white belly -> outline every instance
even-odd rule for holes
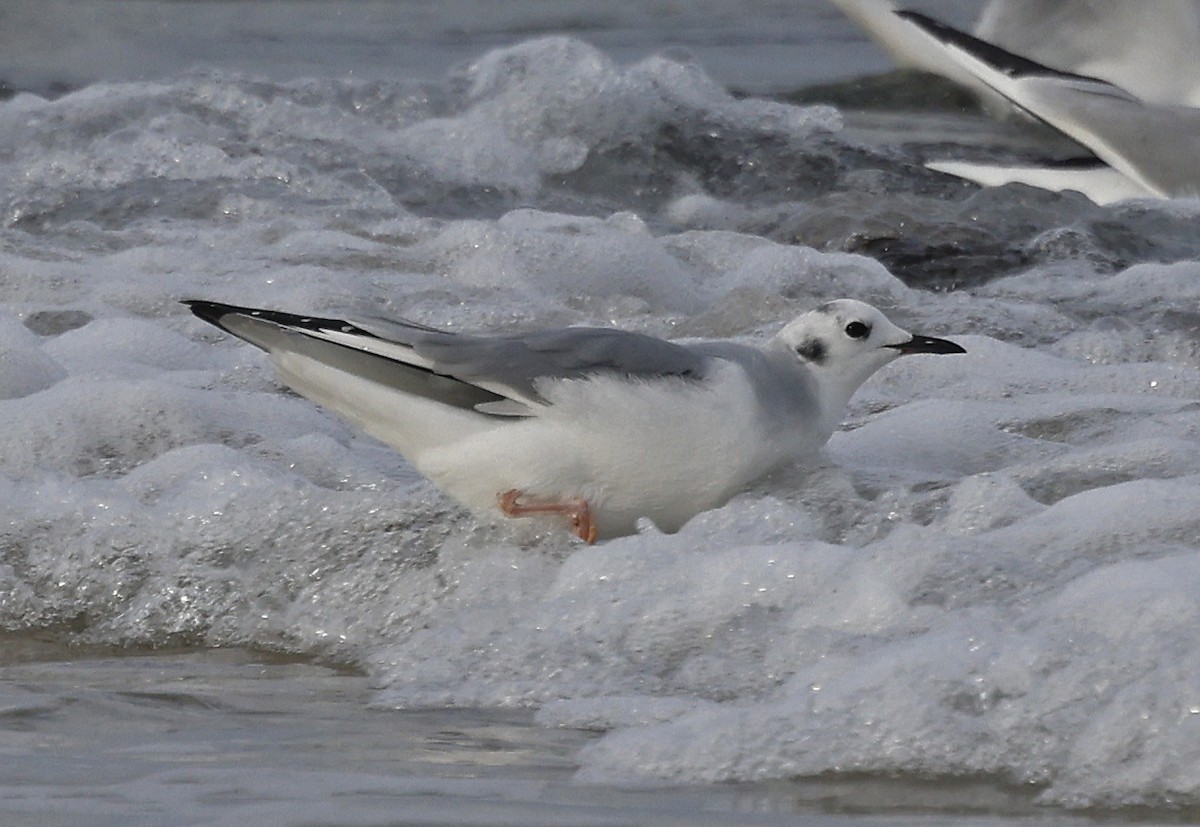
[[[640,517],[649,517],[661,530],[674,531],[696,513],[721,505],[759,476],[794,457],[794,451],[767,438],[758,417],[753,394],[740,370],[732,369],[703,383],[679,379],[632,382],[620,378],[561,381],[543,391],[551,403],[542,415],[499,424],[447,445],[420,452],[411,459],[420,471],[464,503],[477,510],[495,509],[497,494],[514,488],[541,497],[581,497],[589,503],[601,537],[631,532]]]
[[[632,533],[639,518],[648,517],[663,531],[674,531],[699,512],[719,506],[763,474],[809,450],[815,438],[801,427],[787,439],[764,433],[752,388],[740,369],[729,365],[703,381],[656,378],[647,382],[615,377],[555,381],[540,389],[550,403],[535,416],[515,418],[489,416],[404,393],[296,354],[278,353],[273,356],[283,378],[300,393],[337,412],[402,453],[421,472],[449,494],[479,513],[498,514],[497,495],[515,488],[533,497],[586,499],[601,537]]]

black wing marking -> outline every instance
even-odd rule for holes
[[[571,379],[610,374],[639,378],[673,376],[689,379],[702,379],[710,357],[694,349],[643,334],[607,328],[565,328],[511,336],[485,336],[451,333],[404,321],[387,321],[385,326],[195,300],[184,301],[199,318],[268,351],[281,346],[327,362],[337,358],[339,368],[352,358],[357,366],[352,372],[364,376],[369,360],[381,360],[388,366],[371,369],[371,378],[398,386],[398,378],[419,370],[433,386],[421,395],[476,409],[513,411],[511,406],[491,404],[508,399],[522,404],[544,402],[536,386],[545,379]],[[359,354],[351,358],[341,350]]]

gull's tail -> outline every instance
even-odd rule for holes
[[[478,386],[434,371],[409,344],[397,338],[385,338],[349,321],[244,307],[203,300],[183,301],[199,318],[266,351],[285,382],[297,392],[342,415],[403,452],[417,445],[437,443],[437,431],[449,428],[456,433],[479,424],[479,419],[495,419],[482,411],[506,398]],[[415,337],[429,329],[397,322],[389,328],[401,335],[409,329]]]

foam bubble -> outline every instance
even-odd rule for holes
[[[66,372],[51,356],[43,352],[37,345],[36,337],[30,333],[13,317],[0,313],[0,399],[10,399],[22,397],[48,388],[64,377]]]

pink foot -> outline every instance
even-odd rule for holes
[[[527,498],[524,492],[515,489],[497,494],[498,506],[506,516],[515,517],[539,514],[561,514],[570,520],[573,533],[589,545],[596,542],[598,531],[592,519],[589,504],[583,498],[572,498],[564,500]]]

